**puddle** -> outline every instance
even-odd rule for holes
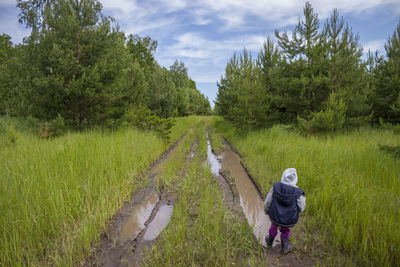
[[[145,223],[150,217],[152,212],[160,199],[157,193],[154,190],[153,193],[147,198],[140,203],[136,204],[132,211],[130,216],[127,220],[122,226],[119,236],[119,242],[123,243],[128,240],[132,240],[136,238],[141,231],[145,228]],[[168,158],[175,152],[176,147],[169,151],[167,156],[162,160],[155,164],[149,171],[149,178],[153,180],[156,176],[161,174],[163,169],[163,165]],[[180,141],[175,145],[178,146]]]
[[[159,209],[153,220],[149,224],[143,237],[144,240],[146,240],[150,241],[156,239],[163,230],[165,229],[169,222],[173,211],[173,205],[163,204]]]
[[[210,141],[207,139],[207,159],[211,170],[214,175],[219,175],[219,171],[221,168],[228,169],[235,180],[236,185],[240,200],[240,204],[248,222],[253,228],[253,233],[256,237],[258,241],[264,245],[266,245],[264,239],[268,232],[270,225],[269,217],[265,213],[263,209],[263,200],[260,196],[256,187],[253,183],[240,163],[240,157],[227,145],[221,157],[217,157],[214,153],[212,153]],[[274,246],[280,238],[280,234],[278,230],[278,237],[275,239]]]
[[[135,239],[140,232],[144,229],[145,223],[149,218],[158,201],[159,201],[159,197],[157,193],[153,192],[147,199],[140,203],[136,205],[132,211],[130,216],[123,226],[122,225],[121,231],[119,237],[119,242],[124,243],[125,241]]]
[[[219,175],[219,172],[221,168],[221,162],[220,164],[221,157],[218,157],[213,153],[212,152],[210,140],[208,138],[208,133],[207,136],[207,160],[210,167],[211,171],[215,176]]]

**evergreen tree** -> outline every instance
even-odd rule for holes
[[[99,123],[109,116],[113,103],[114,95],[120,91],[115,84],[126,63],[126,55],[124,45],[124,35],[115,28],[111,28],[112,19],[103,16],[101,12],[102,6],[97,0],[61,0],[59,1],[43,1],[45,5],[44,12],[39,13],[43,16],[37,38],[38,42],[33,42],[29,44],[34,51],[32,61],[36,66],[38,73],[32,80],[33,87],[31,97],[33,104],[32,113],[38,117],[49,119],[54,118],[59,114],[72,124],[83,126],[84,122]],[[21,6],[21,14],[31,14],[30,11]],[[38,30],[38,26],[32,26],[34,34]],[[32,21],[27,17],[27,22]],[[25,1],[34,3],[37,1]]]
[[[330,82],[331,92],[336,94],[345,101],[347,108],[346,112],[348,125],[358,125],[369,121],[372,117],[371,107],[368,103],[369,89],[365,70],[366,64],[362,62],[362,48],[359,42],[359,36],[353,34],[352,30],[349,25],[344,22],[343,18],[339,18],[338,12],[335,8],[331,17],[327,22],[324,29],[327,39],[329,61],[329,70],[328,75]]]
[[[327,54],[326,37],[324,33],[320,31],[320,22],[316,13],[314,13],[312,6],[307,2],[303,10],[304,15],[304,19],[299,21],[292,34],[292,38],[289,38],[286,32],[280,33],[276,30],[275,35],[278,40],[278,44],[284,54],[284,60],[281,66],[280,75],[280,81],[278,81],[279,90],[277,94],[279,110],[282,115],[281,122],[292,122],[296,119],[298,115],[307,115],[313,112],[321,110],[323,102],[327,100],[329,93],[329,88],[327,76]]]
[[[149,81],[149,92],[148,108],[153,111],[159,116],[165,118],[173,116],[174,112],[178,105],[178,92],[176,87],[172,79],[170,72],[165,68],[157,65],[154,71],[151,75]]]
[[[14,52],[13,44],[11,40],[11,37],[3,33],[0,37],[0,114],[8,114],[10,109],[9,103],[10,101],[12,88],[11,87],[12,79],[11,81],[10,64],[12,60]]]
[[[375,119],[377,122],[380,118],[391,123],[400,123],[400,22],[392,36],[389,37],[385,45],[386,54],[386,58],[378,59],[378,63],[375,70],[374,77],[375,78],[374,91],[372,96],[373,108]]]
[[[262,74],[258,67],[256,62],[245,48],[243,53],[238,56],[234,55],[226,66],[225,75],[218,84],[218,92],[216,104],[217,113],[221,115],[225,118],[234,122],[241,128],[250,128],[263,126],[265,122],[267,111],[267,95],[266,95],[262,80]]]

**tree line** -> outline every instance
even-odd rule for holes
[[[197,90],[195,82],[189,77],[187,68],[182,61],[177,61],[168,69],[159,65],[154,58],[158,43],[149,37],[143,37],[136,35],[127,35],[121,31],[114,19],[103,14],[101,2],[95,0],[17,0],[17,6],[20,11],[18,20],[31,30],[31,34],[23,39],[22,44],[12,44],[10,36],[3,33],[0,37],[0,115],[31,116],[44,121],[60,120],[70,127],[81,128],[95,125],[114,126],[124,123],[134,123],[151,127],[152,123],[143,119],[158,121],[175,116],[185,116],[193,114],[211,114],[211,108],[208,99]]]
[[[275,31],[276,43],[269,36],[255,59],[245,48],[240,54],[235,53],[226,65],[225,72],[218,84],[218,92],[215,108],[216,113],[244,128],[253,128],[269,126],[277,123],[294,124],[302,131],[307,133],[336,131],[365,124],[388,122],[393,124],[400,123],[400,23],[385,45],[386,56],[379,56],[377,52],[373,53],[369,51],[367,57],[363,60],[363,49],[360,43],[358,34],[353,33],[352,28],[344,20],[335,9],[323,27],[311,4],[307,2],[303,10],[303,15],[290,35],[286,32]]]

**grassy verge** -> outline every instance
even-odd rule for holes
[[[185,160],[188,153],[190,152],[192,144],[193,144],[198,136],[200,131],[204,128],[204,125],[211,119],[208,117],[196,117],[196,123],[188,132],[187,130],[185,137],[170,157],[166,159],[166,161],[163,165],[161,175],[156,177],[156,186],[159,191],[164,188],[168,190],[175,190],[175,185],[178,179],[180,179],[180,173],[182,172],[185,165]]]
[[[257,248],[252,237],[251,229],[245,223],[241,223],[238,218],[232,215],[223,204],[222,195],[219,191],[217,182],[204,162],[206,155],[206,145],[205,124],[194,130],[194,134],[199,141],[199,145],[194,157],[187,170],[186,176],[181,178],[176,185],[176,189],[179,195],[179,199],[175,206],[171,221],[167,228],[161,235],[158,243],[147,256],[146,261],[148,266],[231,266],[235,264],[239,266],[248,265],[265,265],[261,253]]]
[[[400,180],[398,176],[400,169],[399,160],[380,150],[377,144],[382,143],[394,143],[398,137],[389,131],[365,129],[346,134],[329,137],[325,139],[314,137],[307,138],[287,131],[278,126],[268,129],[251,132],[246,135],[238,134],[233,126],[217,117],[213,122],[214,127],[231,142],[243,157],[244,162],[265,196],[273,182],[279,181],[281,174],[285,168],[293,167],[297,169],[299,177],[298,186],[305,190],[307,198],[307,206],[304,225],[307,231],[308,241],[317,240],[330,250],[328,262],[346,264],[354,261],[361,265],[387,266],[400,264],[400,229],[399,225],[400,217]],[[336,253],[346,253],[348,262],[335,257]],[[320,236],[313,236],[316,232]]]
[[[214,128],[210,128],[208,132],[209,136],[211,141],[212,147],[215,153],[218,154],[224,150],[224,144],[223,140],[220,135],[216,132]]]
[[[140,178],[142,173],[154,162],[169,145],[175,141],[199,119],[190,116],[189,118],[178,119],[172,130],[170,143],[168,144],[152,133],[146,133],[130,129],[123,129],[112,132],[90,131],[82,133],[74,133],[55,139],[45,140],[27,132],[16,132],[16,142],[3,142],[0,152],[0,234],[1,238],[0,249],[0,266],[28,265],[33,266],[54,265],[75,266],[88,255],[92,243],[97,240],[107,221],[131,194],[146,181]],[[8,138],[6,134],[0,138]]]

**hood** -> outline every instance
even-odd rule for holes
[[[297,179],[298,181],[297,173],[295,168],[288,168],[283,172],[281,180],[281,183],[292,186],[297,187]]]

